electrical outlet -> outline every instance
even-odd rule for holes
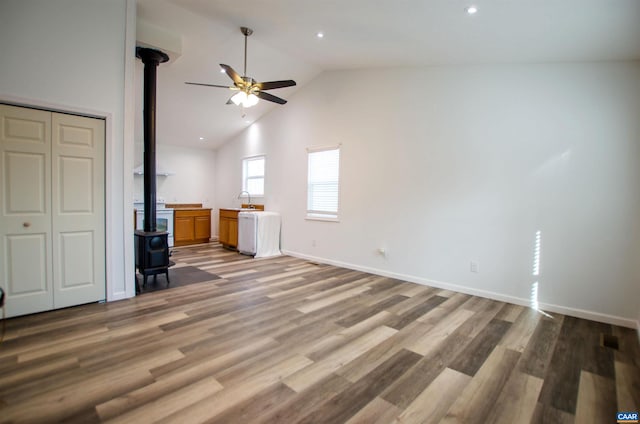
[[[479,271],[479,262],[477,261],[473,261],[473,259],[470,263],[470,271],[474,273],[478,273]]]

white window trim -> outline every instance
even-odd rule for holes
[[[306,217],[305,215],[305,220],[314,221],[338,222],[340,222],[340,219],[338,215],[338,217],[320,216],[314,216],[307,213]]]
[[[242,191],[247,191],[248,193],[248,188],[246,183],[248,178],[245,178],[245,161],[259,158],[263,158],[264,162],[264,172],[262,176],[264,183],[266,183],[266,166],[267,168],[266,159],[266,154],[258,154],[250,156],[243,157],[241,161],[242,173],[242,179],[241,183]],[[258,198],[264,198],[265,194],[264,192],[266,188],[263,183],[263,194],[251,194],[251,199]],[[245,194],[241,194],[240,198],[248,199],[249,196]]]
[[[340,149],[342,146],[341,142],[340,144],[324,146],[310,146],[306,148],[307,153],[312,153],[330,150],[333,150]]]
[[[341,204],[340,200],[341,194],[340,186],[341,176],[341,160],[338,166],[338,173],[339,177],[338,184],[338,188],[337,211],[335,216],[331,216],[323,213],[313,213],[316,211],[310,211],[306,208],[306,213],[305,220],[314,221],[336,222],[340,222],[340,218]],[[310,146],[306,148],[307,154],[307,196],[308,194],[308,163],[309,153],[313,153],[331,150],[341,150],[342,142],[336,145],[322,146]]]

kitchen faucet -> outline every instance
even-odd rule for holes
[[[242,197],[243,193],[246,193],[248,197],[248,207],[249,209],[253,209],[254,208],[251,202],[251,196],[249,192],[247,191],[241,191],[238,196],[238,200],[239,199]]]

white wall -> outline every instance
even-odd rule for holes
[[[547,309],[633,326],[638,313],[640,233],[640,63],[612,63],[472,66],[326,72],[291,98],[287,105],[279,108],[219,149],[216,160],[218,206],[233,198],[240,189],[241,157],[265,152],[267,156],[265,205],[283,214],[282,248],[292,253],[426,283],[523,303],[530,300],[533,283],[538,282],[538,302]],[[306,146],[341,144],[341,219],[339,223],[306,221]],[[532,276],[536,232],[541,231],[540,276]],[[470,273],[470,260],[479,261],[479,273]],[[387,249],[386,258],[376,253],[379,247]]]
[[[131,152],[124,141],[133,142],[133,127],[127,128],[125,121],[125,83],[133,78],[133,68],[125,58],[126,54],[134,55],[134,38],[127,37],[129,26],[135,25],[135,9],[133,0],[28,0],[1,0],[0,6],[0,98],[25,100],[26,103],[66,110],[85,112],[107,117],[107,219],[107,297],[112,300],[133,295],[133,242],[132,229],[125,229],[123,217],[132,215],[132,204],[124,201],[125,193],[130,193],[133,178],[130,172],[125,172],[125,164],[131,161]]]
[[[253,204],[264,204],[267,209],[274,211],[279,211],[282,198],[290,195],[288,191],[273,179],[277,176],[287,176],[284,169],[279,170],[274,167],[282,165],[283,154],[277,151],[278,143],[275,137],[270,144],[261,132],[262,124],[255,123],[236,139],[232,140],[216,150],[215,185],[216,191],[216,208],[213,212],[213,220],[215,225],[213,234],[218,235],[219,208],[233,208],[240,207],[242,203],[247,203],[247,199],[239,196],[242,190],[242,158],[259,155],[266,155],[265,168],[265,192],[266,196],[252,196],[251,200]],[[276,132],[272,132],[271,137],[275,136]]]
[[[157,144],[156,149],[156,157],[157,169],[169,171],[174,175],[164,176],[157,176],[156,182],[157,196],[164,198],[167,203],[202,203],[203,207],[215,208],[215,151],[208,149],[201,149]],[[144,179],[142,175],[136,175],[134,179],[134,198],[144,201]],[[142,164],[143,158],[143,145],[136,142],[136,165]],[[216,234],[217,226],[212,218],[212,234]]]

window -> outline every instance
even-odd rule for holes
[[[308,149],[308,182],[307,205],[307,218],[315,219],[338,220],[339,196],[339,163],[340,151],[339,147]]]
[[[248,192],[253,196],[264,196],[264,184],[265,156],[256,156],[243,159],[243,190]]]

